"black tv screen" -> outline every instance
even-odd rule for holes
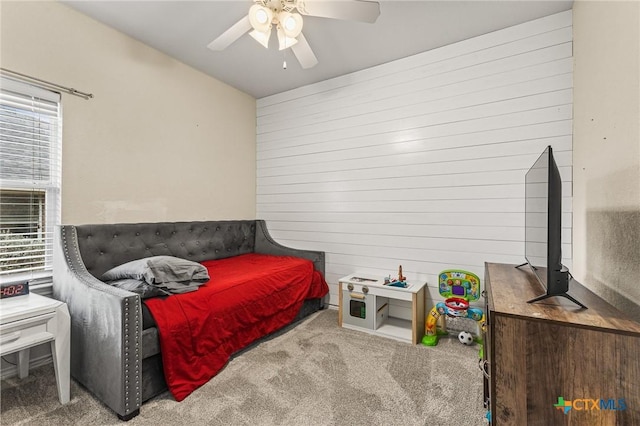
[[[562,296],[568,298],[581,306],[585,307],[567,294],[569,287],[569,271],[562,265],[561,237],[562,229],[562,183],[558,167],[554,159],[552,147],[548,146],[538,158],[525,175],[525,258],[535,275],[547,292],[529,302],[533,302],[555,296]]]

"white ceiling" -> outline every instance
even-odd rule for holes
[[[520,0],[492,1],[410,1],[388,0],[379,1],[381,13],[377,21],[373,24],[304,16],[304,34],[320,62],[313,68],[302,69],[290,51],[277,51],[277,37],[272,37],[268,51],[246,34],[223,51],[217,52],[208,49],[206,45],[243,17],[253,3],[252,0],[164,1],[61,1],[69,6],[226,83],[257,98],[266,96],[370,67],[552,14],[571,9],[573,1],[555,0],[532,1]],[[287,70],[283,69],[283,54],[287,62]]]

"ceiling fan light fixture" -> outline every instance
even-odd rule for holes
[[[294,38],[298,36],[301,32],[303,27],[303,19],[301,15],[297,13],[292,13],[285,11],[281,11],[278,16],[278,21],[286,36],[290,38]]]
[[[270,29],[266,32],[255,30],[252,31],[248,34],[266,48],[268,49],[269,45],[269,41],[271,33]]]
[[[279,44],[279,50],[283,50],[292,46],[296,44],[299,41],[295,38],[287,36],[284,30],[281,26],[278,26],[277,31],[278,40]]]
[[[313,0],[252,0],[254,4],[249,9],[248,15],[243,18],[220,35],[207,46],[210,50],[222,50],[248,32],[255,40],[268,49],[273,25],[276,25],[279,47],[279,51],[291,47],[292,52],[303,69],[311,68],[316,65],[318,61],[303,33],[303,16],[310,16],[333,19],[352,20],[371,23],[375,22],[380,14],[380,5],[378,1],[372,0],[347,0],[335,1]],[[282,66],[286,69],[286,61]]]
[[[271,29],[273,18],[273,14],[272,10],[268,8],[258,4],[254,4],[249,11],[249,18],[251,25],[256,31],[261,32],[265,32]]]

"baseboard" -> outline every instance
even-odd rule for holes
[[[53,362],[51,354],[46,354],[38,357],[31,357],[29,363],[29,370],[52,363]],[[2,370],[0,373],[0,379],[3,380],[13,377],[18,377],[18,370],[17,365],[12,365],[7,362],[3,362]]]

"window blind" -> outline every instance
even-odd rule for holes
[[[52,269],[53,235],[56,225],[60,224],[61,154],[61,107],[59,94],[15,80],[4,77],[0,79],[0,281],[30,281],[31,285],[51,282]]]

